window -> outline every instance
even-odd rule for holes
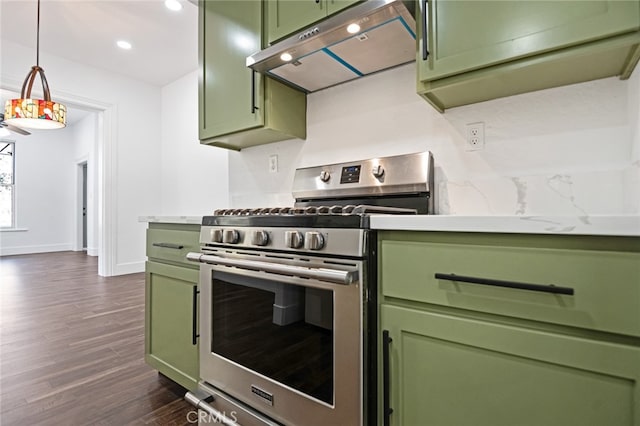
[[[15,188],[14,169],[15,165],[14,156],[14,142],[0,141],[0,228],[15,228]]]

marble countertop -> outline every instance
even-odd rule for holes
[[[370,224],[372,229],[390,230],[441,231],[464,232],[529,233],[540,234],[597,235],[620,236],[640,236],[640,216],[550,216],[468,216],[446,215],[425,215],[409,216],[387,215],[373,215],[370,219]]]
[[[201,225],[203,216],[142,216],[138,217],[138,222],[153,223],[161,223],[184,224],[196,224]]]
[[[474,216],[448,215],[423,215],[411,216],[389,215],[372,215],[370,219],[371,229],[390,230],[476,232],[555,234],[583,235],[636,236],[640,236],[640,216],[604,216],[600,215],[586,216]],[[148,223],[195,224],[201,225],[202,216],[140,216],[137,221]]]

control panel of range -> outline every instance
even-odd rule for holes
[[[374,158],[355,162],[333,164],[296,169],[293,185],[292,194],[296,200],[315,199],[333,199],[346,196],[355,197],[375,195],[410,193],[431,193],[433,188],[433,158],[429,151],[396,156]]]
[[[333,255],[362,256],[364,248],[364,229],[350,229],[330,228],[326,229],[312,228],[304,228],[294,229],[275,227],[262,228],[242,227],[235,228],[227,227],[203,226],[200,233],[200,243],[204,246],[228,246],[285,251],[295,251],[320,252]]]

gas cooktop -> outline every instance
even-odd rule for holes
[[[294,178],[292,193],[295,199],[294,207],[269,207],[220,209],[215,211],[213,216],[204,216],[202,224],[206,226],[248,226],[290,227],[369,228],[369,214],[433,214],[433,158],[429,151],[419,153],[297,169]]]

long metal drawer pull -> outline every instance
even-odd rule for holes
[[[342,284],[350,284],[358,280],[358,272],[353,270],[349,271],[320,268],[313,268],[280,264],[258,261],[235,259],[231,259],[191,252],[187,254],[186,258],[191,261],[210,264],[228,266],[260,271],[290,275],[327,281]]]
[[[422,22],[422,36],[423,40],[422,49],[422,59],[427,60],[429,55],[428,46],[428,31],[429,9],[428,0],[423,0],[422,5],[423,5]]]
[[[256,110],[260,109],[259,108],[256,104],[256,80],[255,82],[256,75],[256,71],[252,69],[251,74],[251,114],[255,114]]]
[[[198,296],[199,292],[197,286],[193,286],[192,291],[193,289],[192,296],[192,345],[197,345],[197,339],[201,336],[197,332],[197,318]]]
[[[210,415],[212,419],[215,419],[215,422],[223,424],[227,426],[240,426],[237,422],[226,416],[224,413],[217,410],[209,404],[203,401],[195,395],[190,392],[187,392],[184,397],[185,400],[194,406],[198,409],[204,411]]]
[[[463,276],[452,274],[435,273],[435,278],[444,280],[462,282],[510,288],[558,294],[574,295],[574,289],[569,287],[564,287],[553,285],[554,284],[546,285],[535,284],[516,282],[474,277]]]
[[[177,244],[173,243],[167,243],[161,242],[159,243],[153,243],[152,245],[156,247],[169,248],[173,249],[177,249],[179,250],[184,248],[184,245]]]
[[[392,341],[388,330],[383,330],[382,342],[383,356],[383,426],[390,426],[390,417],[394,410],[390,406],[390,345]]]

